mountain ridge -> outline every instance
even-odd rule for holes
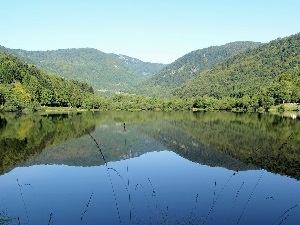
[[[77,80],[81,82],[85,82],[93,86],[94,90],[111,91],[120,91],[125,87],[137,84],[153,74],[156,71],[161,68],[163,64],[150,63],[139,60],[135,65],[129,65],[123,60],[110,53],[105,53],[99,50],[92,48],[75,48],[41,51],[29,51],[18,49],[11,49],[0,46],[0,49],[17,57],[27,63],[33,64],[40,69],[52,74],[56,74],[64,78]],[[128,59],[135,59],[128,56],[125,57]],[[143,72],[144,67],[145,71]]]
[[[300,33],[286,37],[277,39],[253,49],[248,49],[244,52],[237,54],[209,69],[199,74],[194,78],[187,82],[181,87],[172,93],[180,97],[204,96],[210,96],[219,98],[228,96],[233,97],[241,97],[245,95],[249,95],[252,96],[258,94],[261,90],[261,88],[270,86],[274,82],[275,82],[279,75],[286,73],[291,73],[296,80],[299,74],[300,60]]]
[[[148,78],[154,75],[154,74],[165,66],[165,64],[159,63],[146,62],[136,58],[131,57],[126,55],[120,54],[108,53],[112,56],[116,58],[118,58],[126,63],[129,67],[137,72],[141,75],[147,78]],[[141,68],[140,64],[144,64],[143,65]]]
[[[91,86],[87,84],[73,80],[67,80],[57,76],[46,73],[33,65],[27,64],[16,57],[0,50],[0,111],[19,111],[24,110],[36,111],[41,105],[46,106],[82,107],[87,102],[89,98],[94,98],[94,92]]]
[[[237,41],[218,46],[213,46],[206,48],[196,50],[188,53],[179,58],[172,63],[166,66],[161,70],[137,87],[136,86],[136,90],[132,89],[131,91],[143,94],[160,95],[167,95],[170,93],[170,89],[172,89],[182,85],[186,82],[205,70],[210,68],[223,61],[233,55],[252,47],[256,47],[262,44],[258,42],[242,41]]]

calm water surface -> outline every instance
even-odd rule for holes
[[[300,120],[277,116],[257,114],[238,114],[223,112],[200,113],[90,113],[54,116],[4,114],[0,116],[0,224],[163,224],[300,224]]]

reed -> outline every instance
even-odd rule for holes
[[[196,214],[197,206],[199,195],[200,194],[197,194],[195,200],[195,204],[190,214],[190,216],[188,224],[195,224],[196,222]]]
[[[219,199],[221,195],[226,188],[232,178],[232,177],[236,175],[236,173],[233,173],[227,181],[223,187],[220,192],[217,196],[213,201],[212,206],[211,205],[210,209],[203,222],[204,225],[205,223],[209,217],[210,215],[213,211],[215,205]],[[215,189],[216,187],[216,181],[215,183]]]
[[[25,211],[28,224],[30,224],[29,216],[28,215],[28,211],[25,201],[22,189],[22,187],[19,182],[19,179],[16,179],[19,189],[21,197]]]
[[[90,137],[94,142],[101,155],[106,167],[107,167],[107,171],[111,186],[113,192],[114,200],[118,216],[119,223],[122,224],[122,220],[121,219],[119,207],[118,203],[115,189],[113,184],[111,175],[109,171],[111,170],[116,172],[120,178],[124,181],[123,177],[120,175],[118,171],[117,171],[113,168],[109,168],[105,157],[96,139],[89,133],[88,133]],[[125,123],[124,125],[124,131],[125,129]],[[130,217],[131,219],[131,216]]]
[[[279,225],[280,225],[291,215],[289,214],[288,213],[298,207],[298,204],[297,204],[293,206],[288,209],[277,218],[272,224],[273,225],[275,225],[279,220]]]
[[[128,164],[126,169],[127,175],[127,179],[128,195],[128,201],[130,205],[129,204],[130,212],[129,211],[130,224],[132,221],[132,213],[131,208],[132,204],[131,199],[130,186],[129,173],[129,169]],[[125,127],[125,122],[124,124],[124,129]]]
[[[148,199],[143,185],[141,184],[136,184],[135,188],[135,192],[136,191],[138,187],[142,187],[141,188],[143,191],[144,196],[146,201],[149,215],[149,222],[151,223],[152,220],[150,207]]]
[[[98,143],[94,137],[89,133],[88,133],[91,138],[95,143],[98,149],[101,154],[102,158],[104,161],[106,166],[107,166],[107,162],[103,153]]]
[[[93,192],[92,192],[87,203],[84,211],[81,216],[80,223],[81,225],[83,220],[83,219],[88,210],[89,206],[93,196]]]
[[[52,222],[51,223],[52,219],[52,214],[53,216],[52,211],[49,216],[48,225],[50,225]]]
[[[137,191],[141,189],[146,202],[149,218],[149,224],[174,224],[174,218],[177,218],[175,223],[180,224],[177,217],[176,212],[172,214],[172,210],[167,206],[164,208],[160,207],[159,204],[156,191],[152,182],[149,177],[148,179],[151,189],[150,193],[147,194],[145,187],[140,183],[135,184],[134,190]],[[130,224],[138,224],[146,222],[144,221],[140,221],[135,213],[133,201],[133,197],[130,188],[131,184],[129,176],[129,169],[128,164],[126,168],[127,178],[126,182],[120,173],[114,168],[108,167],[106,159],[95,138],[90,134],[89,134],[95,143],[105,163],[111,186],[117,211],[119,221],[120,225],[123,222],[120,213],[120,207],[118,203],[117,194],[112,177],[112,173],[115,173],[121,180],[124,187],[127,192],[128,196],[129,210],[129,219]],[[242,164],[242,163],[237,169],[228,179],[222,187],[219,193],[217,191],[217,181],[214,180],[212,205],[209,209],[208,213],[203,215],[200,220],[197,220],[197,207],[199,200],[200,196],[198,193],[195,198],[195,202],[188,217],[182,224],[194,224],[203,223],[201,224],[213,223],[212,219],[213,219],[214,208],[231,181],[235,175],[237,175]],[[237,220],[236,225],[240,224],[243,217],[250,202],[254,195],[255,191],[261,180],[263,176],[264,172],[263,170],[251,191],[249,196],[244,204],[245,204]],[[284,223],[289,217],[294,209],[298,207],[298,205],[295,205],[284,212],[276,219],[272,225]],[[245,182],[243,182],[239,185],[236,193],[231,207],[229,213],[230,216],[233,210],[240,195],[245,185]],[[153,215],[151,212],[153,208],[153,204],[150,208],[149,194],[150,194],[151,198],[155,200],[155,212]],[[288,140],[292,138],[292,134],[287,139],[278,149],[280,151],[288,144]],[[274,197],[271,196],[266,198],[268,200],[274,200]],[[124,132],[126,132],[125,122],[124,124]],[[211,218],[210,222],[207,221]],[[84,211],[83,215],[86,213]],[[227,217],[228,222],[229,217]]]
[[[112,188],[113,188],[114,196],[116,204],[117,206],[117,200],[114,186],[112,182],[111,175],[109,172],[109,170],[110,170],[116,173],[121,180],[124,187],[128,195],[129,211],[129,216],[130,224],[131,224],[133,219],[132,216],[132,215],[134,211],[134,207],[131,196],[130,187],[129,172],[129,170],[128,165],[126,169],[127,173],[127,186],[123,177],[116,169],[112,168],[108,168],[107,170],[109,175]],[[119,207],[118,208],[119,210]]]
[[[150,179],[149,177],[148,180],[148,181],[152,189],[151,196],[153,198],[155,198],[155,213],[156,221],[158,221],[158,216],[159,212],[158,207],[158,200],[154,186],[151,180]]]
[[[264,173],[264,172],[263,170],[260,176],[252,190],[248,199],[247,200],[247,201],[242,211],[238,220],[236,224],[238,225],[246,209],[246,208],[248,205],[253,195],[255,190],[259,183]]]
[[[228,222],[230,215],[231,217],[232,211],[233,209],[240,193],[245,183],[246,182],[242,182],[242,183],[236,194],[235,198],[229,213],[227,219]]]

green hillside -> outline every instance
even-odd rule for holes
[[[252,42],[233,42],[225,45],[219,46],[215,46],[199,50],[193,51],[183,56],[172,63],[165,67],[156,74],[150,78],[141,85],[135,89],[130,90],[135,93],[157,95],[165,95],[171,92],[171,90],[177,87],[183,85],[187,81],[193,78],[198,75],[205,70],[212,67],[230,57],[235,54],[244,50],[248,48],[260,46],[260,43]]]
[[[155,71],[139,60],[121,55],[106,54],[94,49],[74,49],[40,52],[32,52],[4,49],[8,52],[12,52],[30,64],[26,64],[16,58],[1,51],[0,56],[0,110],[13,111],[28,108],[33,109],[40,105],[78,107],[106,110],[127,110],[131,111],[142,110],[170,111],[211,109],[245,111],[269,110],[271,106],[289,102],[300,102],[300,33],[285,38],[277,39],[266,44],[250,42],[235,42],[220,46],[194,51],[182,57],[149,78],[141,75],[135,71]],[[93,95],[93,89],[88,83],[93,84],[97,90],[113,92],[125,90],[134,94],[152,95],[152,97],[126,94],[119,94],[106,98]],[[53,72],[60,74],[64,78],[46,74],[33,65],[44,66]],[[89,82],[80,83],[81,78]],[[77,81],[69,80],[69,75]],[[142,80],[146,82],[135,85]],[[158,64],[156,69],[163,65]]]
[[[32,65],[28,65],[17,58],[0,51],[0,111],[4,110],[7,111],[16,111],[25,109],[36,110],[40,105],[49,106],[57,106],[80,107],[86,105],[88,100],[90,100],[94,96],[92,87],[86,84],[71,80],[66,80],[54,75],[49,75]]]
[[[250,49],[231,57],[225,61],[202,73],[195,78],[185,83],[182,87],[177,89],[174,93],[175,95],[188,97],[195,96],[210,96],[218,98],[225,97],[229,97],[240,98],[247,95],[252,96],[256,96],[262,94],[274,99],[268,99],[277,103],[285,101],[298,101],[300,96],[300,82],[299,78],[300,72],[300,33],[294,35],[272,41],[256,48]]]
[[[140,61],[136,64],[129,63],[111,54],[108,54],[92,48],[70,49],[65,49],[49,51],[30,51],[2,48],[1,49],[14,55],[26,62],[37,66],[38,68],[50,73],[56,74],[64,78],[76,80],[81,82],[85,82],[92,86],[95,90],[106,91],[118,91],[123,89],[126,87],[135,85],[145,79],[144,73],[150,76],[154,72],[162,66],[154,64],[154,69],[151,68],[152,64],[150,63],[144,63]]]
[[[110,55],[123,61],[128,65],[128,67],[142,76],[148,78],[152,76],[162,69],[165,65],[160,63],[156,63],[144,62],[138,59],[123,55],[115,54],[110,54]]]

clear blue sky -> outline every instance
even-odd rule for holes
[[[235,41],[254,41],[267,42],[277,38],[291,35],[300,32],[300,0],[294,0],[153,0],[0,0],[0,45],[11,48],[30,50],[50,50],[66,48],[92,47],[105,52],[123,54],[140,59],[144,61],[170,63],[185,54],[194,50]]]

